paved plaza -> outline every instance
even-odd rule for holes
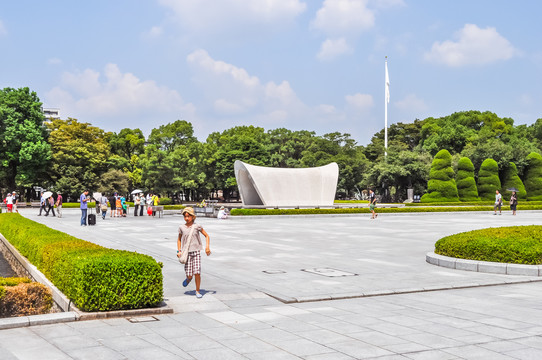
[[[184,222],[179,214],[169,214],[161,218],[138,217],[98,219],[97,226],[79,227],[80,210],[65,209],[63,218],[38,217],[36,209],[20,212],[29,218],[78,237],[108,247],[145,253],[164,263],[164,298],[175,314],[140,318],[81,321],[0,331],[0,359],[355,359],[542,359],[542,278],[469,272],[438,267],[425,262],[425,254],[433,250],[435,241],[446,235],[474,229],[499,226],[541,224],[542,211],[519,212],[514,218],[508,211],[497,217],[492,212],[412,214],[382,214],[374,221],[369,214],[232,218],[224,221],[208,218],[196,219],[211,236],[211,257],[203,256],[202,299],[195,299],[194,283],[183,289],[184,270],[175,257],[178,225]]]

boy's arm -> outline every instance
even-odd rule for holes
[[[202,228],[201,229],[201,233],[205,236],[206,240],[206,247],[205,251],[208,257],[211,253],[210,246],[210,238],[207,232]]]
[[[178,250],[177,251],[177,255],[179,258],[181,254],[182,244],[181,239],[181,235],[179,232],[178,236],[177,245]]]

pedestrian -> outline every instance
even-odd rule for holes
[[[42,211],[46,211],[46,198],[44,197],[44,193],[42,193],[40,199],[40,210],[38,216],[41,216],[42,212]]]
[[[149,207],[152,210],[153,204],[152,199],[153,195],[151,191],[149,194],[148,192],[146,199],[147,209],[147,213],[149,216],[152,215],[152,211],[149,214]]]
[[[141,194],[137,193],[134,198],[134,216],[138,216],[138,212],[141,201],[140,195]]]
[[[116,216],[118,217],[122,217],[122,208],[121,197],[117,195],[115,196],[116,208]]]
[[[18,202],[18,197],[15,191],[13,191],[12,195],[13,211],[17,213],[18,213],[18,208],[17,210]]]
[[[378,215],[375,211],[376,203],[376,197],[374,192],[371,188],[369,191],[369,207],[372,214],[371,220],[372,219],[376,219]]]
[[[62,208],[63,200],[61,192],[58,192],[57,195],[56,205],[57,207],[57,217],[60,218],[62,217]]]
[[[114,193],[108,198],[109,202],[111,208],[110,217],[112,217],[116,216],[116,193]]]
[[[501,206],[502,208],[502,196],[499,192],[499,190],[496,190],[495,202],[494,207],[494,215],[497,215],[497,208],[499,211],[499,215],[502,215]]]
[[[108,207],[108,199],[105,194],[101,196],[100,203],[100,207],[103,221],[105,219]]]
[[[510,199],[510,208],[512,211],[512,215],[516,216],[517,202],[518,204],[517,197],[516,191],[513,191],[511,196]]]
[[[4,201],[6,204],[8,214],[9,212],[10,214],[13,210],[13,198],[11,193],[8,193]]]
[[[221,220],[222,219],[226,219],[228,218],[228,214],[227,213],[224,206],[221,206],[219,210],[217,215],[217,219]]]
[[[140,199],[140,209],[139,216],[143,216],[144,212],[144,210],[146,203],[146,198],[144,194],[141,194]]]
[[[47,208],[45,216],[48,216],[50,211],[52,211],[52,216],[55,217],[54,202],[53,196],[52,195],[48,198],[47,199]]]
[[[90,198],[88,196],[89,191],[85,190],[80,196],[80,200],[81,218],[81,226],[87,226],[87,216],[88,206],[87,202],[88,202]]]
[[[152,216],[154,217],[156,214],[156,206],[159,204],[160,200],[159,196],[155,194],[155,195],[152,196],[152,198],[151,202],[153,207]]]
[[[124,217],[128,216],[127,215],[127,205],[126,200],[124,196],[121,196],[120,201],[121,199],[122,215]]]
[[[200,251],[203,250],[202,242],[199,233],[201,232],[206,239],[206,244],[205,251],[208,257],[211,253],[210,248],[210,237],[201,225],[195,223],[196,216],[193,207],[187,207],[183,209],[183,213],[185,224],[180,225],[178,231],[177,250],[177,256],[180,257],[182,251],[188,251],[188,259],[185,265],[186,278],[182,284],[184,288],[190,283],[193,277],[195,277],[196,289],[196,298],[202,298],[202,294],[200,293],[201,277],[201,258]]]

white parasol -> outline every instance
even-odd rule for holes
[[[134,194],[142,193],[143,191],[139,189],[135,189],[137,190],[134,190],[131,192],[132,196]]]
[[[43,193],[42,196],[46,199],[47,199],[53,195],[54,194],[50,191],[47,191]]]
[[[100,192],[94,192],[92,196],[92,198],[96,200],[97,201],[99,201],[102,197],[102,193]]]

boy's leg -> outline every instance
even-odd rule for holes
[[[199,274],[195,274],[194,277],[195,277],[196,291],[197,292],[201,291],[200,290],[201,279],[201,275]]]

